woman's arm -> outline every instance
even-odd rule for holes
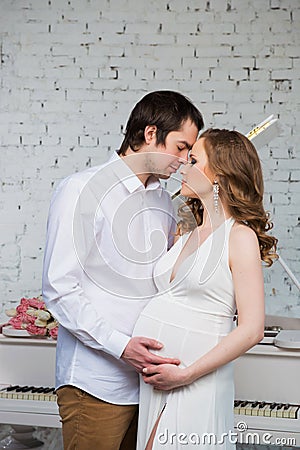
[[[221,366],[239,357],[263,338],[264,326],[264,289],[261,259],[257,237],[254,231],[244,225],[236,225],[233,228],[230,235],[229,248],[229,262],[232,274],[238,314],[238,326],[218,343],[217,345],[187,368],[183,369],[169,365],[151,366],[143,372],[145,382],[151,384],[157,389],[168,390],[191,383],[201,377],[215,370]]]

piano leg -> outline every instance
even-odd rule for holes
[[[32,434],[35,432],[35,428],[30,426],[16,425],[11,425],[12,429],[8,436],[7,436],[0,441],[0,450],[5,449],[17,449],[15,450],[21,449],[23,450],[28,448],[42,449],[44,443],[35,438]]]

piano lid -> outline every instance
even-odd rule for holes
[[[276,345],[277,347],[298,349],[298,344],[289,344],[289,342],[285,343],[280,340],[275,343],[275,340],[282,331],[296,332],[294,333],[290,333],[289,337],[283,335],[283,341],[289,341],[291,340],[296,341],[300,340],[300,339],[294,335],[297,334],[300,329],[300,318],[290,318],[283,316],[266,315],[265,322],[265,328],[264,337],[260,343],[260,344],[271,345]],[[300,342],[299,344],[299,350],[300,348]],[[282,337],[282,333],[280,336]]]
[[[284,330],[300,330],[300,318],[294,318],[283,316],[270,315],[266,315],[265,320],[265,326],[268,327],[275,327],[273,326],[279,327]]]
[[[296,350],[300,350],[300,330],[281,330],[274,339],[274,344],[276,347],[292,349]]]

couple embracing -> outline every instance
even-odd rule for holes
[[[56,384],[65,450],[135,450],[137,423],[138,427],[137,450],[196,448],[192,440],[197,436],[202,447],[211,448],[211,443],[201,443],[201,437],[210,432],[216,437],[215,448],[229,449],[235,446],[229,439],[220,439],[233,429],[233,410],[234,388],[231,362],[262,339],[264,327],[264,294],[262,261],[269,265],[276,256],[276,238],[266,234],[272,225],[263,206],[263,182],[260,162],[255,148],[247,138],[236,131],[209,129],[198,135],[204,125],[201,113],[186,97],[174,91],[156,91],[146,95],[136,104],[129,117],[122,145],[105,164],[72,175],[61,182],[52,197],[48,221],[43,277],[43,296],[48,308],[60,323],[57,345]],[[179,170],[182,176],[181,193],[185,200],[175,212],[169,195],[160,183]],[[238,326],[232,319],[238,311]]]

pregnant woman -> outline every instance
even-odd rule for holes
[[[260,341],[264,330],[264,292],[262,262],[270,266],[276,257],[276,238],[265,234],[272,226],[263,206],[263,183],[261,166],[255,147],[246,137],[235,131],[210,129],[203,133],[192,149],[188,162],[182,170],[182,195],[189,198],[179,211],[181,218],[178,228],[179,238],[169,252],[161,258],[156,266],[154,276],[159,291],[157,296],[146,306],[137,322],[134,333],[159,340],[165,345],[159,354],[179,358],[180,366],[165,364],[143,368],[141,385],[138,442],[138,450],[179,449],[234,449],[233,409],[234,393],[232,361]],[[236,310],[238,314],[237,327],[234,321]]]

